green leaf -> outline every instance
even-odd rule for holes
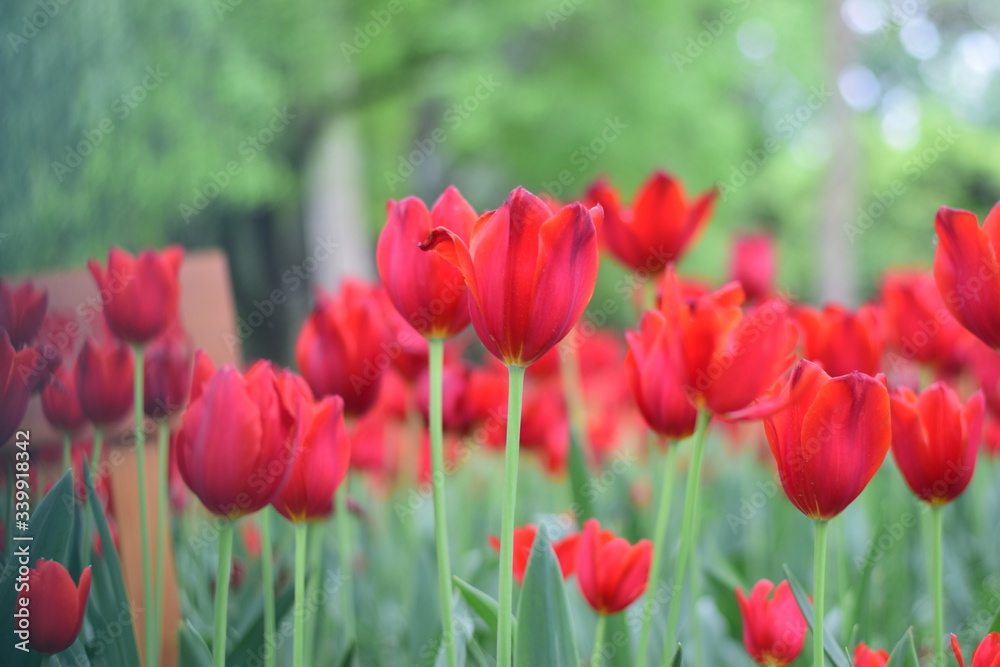
[[[533,545],[523,583],[517,617],[519,621],[514,650],[515,665],[544,665],[548,667],[578,667],[580,661],[561,570],[557,559],[544,531],[539,531]]]
[[[674,655],[672,662],[672,667],[681,667],[683,663],[683,653],[681,644],[678,643],[677,649]]]
[[[909,627],[893,649],[887,662],[886,667],[919,667],[913,633],[913,628]]]
[[[585,456],[578,437],[571,428],[570,432],[569,465],[569,481],[571,485],[572,497],[574,504],[574,510],[581,523],[595,516],[591,496],[586,491],[591,483],[591,479]]]
[[[205,640],[189,622],[184,622],[179,631],[179,664],[191,667],[212,667],[212,655]]]
[[[786,563],[783,567],[794,595],[810,629],[814,631],[813,624],[813,608],[804,589],[792,573]],[[824,651],[836,667],[849,667],[850,663],[845,653],[826,628],[824,634]]]
[[[264,611],[262,605],[257,618],[239,635],[237,640],[229,643],[230,648],[227,652],[227,662],[242,664],[252,662],[250,656],[260,657],[262,663],[265,652],[264,621]],[[294,603],[294,593],[293,586],[289,585],[275,595],[275,615],[276,623],[275,634],[279,633],[281,628],[281,621],[289,612],[292,608]],[[279,639],[275,636],[271,650],[277,651],[281,645],[289,642],[292,637],[286,637]],[[246,585],[254,585],[249,580]]]
[[[1000,608],[998,608],[988,629],[986,633],[987,634],[994,632],[1000,632]]]
[[[497,601],[485,593],[455,575],[453,579],[463,598],[470,607],[486,624],[493,633],[497,633],[499,611]],[[514,627],[516,631],[516,620]]]

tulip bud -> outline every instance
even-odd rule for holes
[[[794,661],[802,651],[808,626],[787,581],[780,582],[776,588],[769,580],[760,580],[754,586],[748,599],[741,588],[735,589],[743,622],[743,635],[745,648],[757,664],[778,667],[783,667]]]
[[[607,615],[618,613],[626,608],[642,595],[646,588],[652,556],[652,543],[644,538],[633,545],[623,538],[617,537],[609,530],[602,530],[597,520],[588,519],[580,536],[577,553],[576,568],[578,585],[584,597],[596,612]]]
[[[91,567],[87,566],[81,574],[79,585],[75,584],[64,566],[54,561],[38,559],[35,569],[28,570],[27,587],[19,599],[19,607],[26,607],[31,619],[29,644],[32,649],[41,653],[54,654],[66,650],[74,643],[81,629],[91,584]]]

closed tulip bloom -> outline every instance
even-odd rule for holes
[[[894,390],[891,396],[892,453],[901,473],[913,492],[925,502],[937,505],[948,503],[958,497],[968,485],[974,472],[981,438],[985,401],[981,391],[973,395],[964,406],[952,388],[941,382],[936,382],[918,396],[906,387]]]
[[[80,351],[76,367],[76,390],[82,412],[87,419],[97,425],[107,425],[119,421],[130,412],[133,402],[133,385],[134,363],[132,349],[122,342],[108,336],[105,341],[90,338],[85,341]]]
[[[864,643],[860,643],[855,649],[853,656],[854,662],[854,667],[885,667],[888,662],[889,654],[888,650],[874,650],[867,647]]]
[[[826,305],[821,311],[806,307],[796,308],[796,319],[803,332],[804,358],[817,362],[831,375],[836,376],[856,371],[871,375],[879,373],[883,343],[883,335],[875,308],[870,305],[863,306],[856,312],[851,312],[838,305]]]
[[[168,417],[180,411],[187,401],[191,383],[192,361],[191,345],[185,334],[178,325],[153,341],[144,352],[144,411],[146,415],[159,419]]]
[[[77,393],[74,361],[74,365],[68,366],[64,364],[57,368],[41,393],[41,403],[44,416],[51,425],[60,430],[69,433],[75,432],[86,423]]]
[[[831,378],[818,364],[802,359],[796,366],[781,394],[788,402],[788,408],[764,418],[765,431],[787,497],[802,513],[813,519],[828,520],[842,512],[864,489],[882,464],[891,443],[890,402],[883,375],[875,378],[857,372]]]
[[[0,445],[6,443],[14,434],[26,414],[32,391],[42,382],[43,374],[35,370],[41,361],[41,356],[37,349],[28,346],[18,351],[11,343],[6,331],[0,329]]]
[[[650,310],[643,315],[640,332],[626,331],[628,350],[625,359],[625,373],[633,397],[649,427],[665,438],[677,440],[690,436],[695,428],[697,412],[684,390],[686,376],[680,341],[676,331],[669,328],[665,317],[660,312]]]
[[[762,300],[773,294],[776,269],[776,252],[774,238],[767,232],[736,235],[732,243],[729,268],[730,279],[741,284],[748,301],[754,302]]]
[[[939,242],[935,253],[934,275],[941,296],[952,315],[967,329],[993,349],[1000,347],[1000,267],[998,263],[997,244],[1000,237],[1000,203],[988,213],[981,229],[974,213],[943,207],[936,213],[935,224]]]
[[[376,257],[380,278],[394,306],[413,328],[428,338],[450,338],[469,325],[468,289],[461,272],[443,257],[421,251],[419,245],[435,227],[447,228],[467,242],[477,218],[475,211],[462,197],[454,186],[448,186],[430,212],[424,203],[416,197],[408,197],[398,202],[389,201],[387,222],[379,238]]]
[[[642,595],[646,588],[652,556],[652,543],[644,538],[633,545],[623,538],[615,536],[611,531],[602,530],[597,520],[589,518],[579,538],[576,567],[577,579],[581,592],[592,608],[599,613],[607,615],[618,613],[626,608]]]
[[[258,362],[244,377],[230,365],[223,366],[204,381],[199,380],[199,366],[204,368],[206,362],[197,360],[191,401],[184,414],[181,429],[176,442],[178,468],[184,481],[210,512],[231,519],[253,513],[272,502],[286,483],[295,458],[295,422],[294,407],[288,405],[269,362]],[[200,351],[198,356],[207,359]]]
[[[539,198],[519,186],[499,209],[485,214],[476,222],[469,244],[451,229],[436,227],[420,246],[426,250],[433,250],[458,267],[468,285],[472,299],[470,313],[474,328],[488,351],[509,366],[529,366],[566,336],[581,316],[593,293],[598,268],[598,249],[594,218],[602,215],[599,208],[588,210],[577,202],[554,212]]]
[[[957,637],[953,633],[951,636],[951,642],[952,648],[958,662],[958,667],[1000,667],[1000,633],[992,632],[987,635],[980,643],[977,647],[973,655],[973,661],[970,666],[965,663]]]
[[[103,302],[107,304],[104,313],[109,328],[116,336],[130,343],[145,344],[165,331],[176,315],[179,298],[179,271],[184,252],[180,247],[172,246],[161,251],[145,250],[136,257],[118,247],[110,248],[106,267],[102,267],[96,260],[90,260],[88,267],[96,282]]]
[[[357,280],[350,279],[345,281],[335,295],[319,295],[316,306],[303,325],[295,346],[295,356],[299,371],[317,397],[339,395],[344,399],[346,413],[360,416],[373,406],[379,394],[384,368],[392,358],[385,340],[385,322],[376,288]]]
[[[962,326],[952,317],[940,295],[931,273],[917,270],[887,273],[882,283],[881,292],[886,327],[887,341],[892,347],[906,358],[925,363],[948,367],[955,365],[959,344],[963,331]]]
[[[527,524],[523,526],[515,527],[514,532],[513,567],[513,574],[516,582],[521,586],[538,530],[538,526],[534,524]],[[574,572],[578,545],[579,534],[571,534],[563,539],[550,543],[557,557],[563,577],[567,578]],[[495,551],[500,552],[500,539],[495,535],[489,535],[489,543]]]
[[[32,281],[26,281],[16,287],[0,279],[0,329],[6,330],[14,349],[19,349],[33,342],[41,327],[47,310],[48,294],[46,289],[37,287]]]
[[[641,186],[630,207],[623,205],[617,190],[605,181],[598,181],[589,188],[586,195],[587,204],[603,206],[604,212],[602,236],[610,252],[624,265],[636,271],[643,270],[654,273],[661,273],[668,264],[679,260],[701,234],[713,211],[718,192],[713,188],[689,201],[681,182],[665,171],[657,170]]]
[[[77,586],[63,565],[54,561],[38,559],[35,569],[28,570],[26,590],[22,591],[18,603],[19,607],[27,607],[31,620],[29,645],[35,651],[46,654],[54,654],[66,650],[75,642],[81,629],[91,584],[91,566],[84,568]]]
[[[751,657],[760,665],[783,667],[794,661],[802,651],[808,628],[807,624],[787,581],[782,581],[775,587],[770,580],[761,580],[754,585],[748,599],[741,588],[736,588],[736,595],[742,617],[744,645]]]
[[[338,396],[330,396],[316,403],[306,397],[299,403],[296,436],[297,454],[289,479],[272,505],[287,519],[294,522],[325,520],[333,511],[334,494],[345,476],[349,467],[351,448],[344,421],[343,400]]]

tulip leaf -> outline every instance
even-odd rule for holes
[[[240,665],[244,659],[248,663],[253,663],[252,656],[259,656],[262,662],[265,654],[264,610],[261,604],[256,618],[240,633],[234,636],[240,637],[235,641],[230,642],[226,660]],[[292,609],[294,602],[294,591],[292,586],[286,586],[275,595],[275,618],[280,621]],[[284,644],[289,643],[290,637],[275,636],[272,640],[270,650],[277,651]],[[280,635],[281,629],[279,623],[275,633]]]
[[[988,629],[986,634],[994,632],[1000,632],[1000,609],[998,609]]]
[[[457,588],[468,605],[486,624],[495,635],[498,628],[498,617],[499,611],[497,601],[485,593],[455,575],[453,579]],[[516,621],[514,627],[516,631]]]
[[[514,663],[518,665],[545,665],[549,667],[576,667],[580,664],[578,650],[562,574],[556,555],[543,531],[539,531],[532,547],[523,583],[518,610],[518,628],[514,650]]]
[[[674,655],[671,665],[674,667],[681,667],[683,663],[683,653],[681,644],[678,644],[677,649]]]
[[[568,478],[571,485],[572,498],[574,505],[574,512],[581,524],[588,519],[595,517],[591,495],[587,491],[591,483],[591,479],[584,452],[578,434],[571,428],[569,439],[569,459],[568,463],[569,473]]]
[[[212,655],[205,640],[190,622],[185,622],[180,628],[178,636],[179,640],[179,664],[192,667],[212,667]]]
[[[813,607],[805,591],[786,564],[783,567],[793,593],[810,629],[814,632],[813,623]],[[850,663],[845,652],[832,636],[828,630],[824,628],[824,651],[836,667],[849,667]]]
[[[87,497],[87,503],[91,516],[91,523],[97,530],[102,546],[102,555],[93,554],[92,573],[92,587],[88,604],[88,612],[96,641],[90,652],[95,658],[107,655],[105,664],[127,667],[137,667],[141,665],[133,626],[131,603],[125,589],[119,558],[103,510],[95,492],[87,465],[82,468]],[[92,539],[92,536],[80,536],[84,539]]]
[[[913,633],[913,628],[909,627],[893,649],[887,662],[885,667],[919,667]]]

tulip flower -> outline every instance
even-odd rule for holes
[[[87,338],[80,350],[75,369],[76,379],[76,391],[82,412],[88,420],[101,427],[116,423],[128,414],[133,404],[133,378],[134,368],[133,351],[129,346],[109,336],[103,340],[96,338]]]
[[[187,401],[191,383],[192,354],[190,342],[180,326],[175,324],[173,328],[151,342],[144,352],[144,364],[143,397],[145,414],[158,419],[164,419],[181,410]]]
[[[947,308],[959,323],[993,349],[1000,347],[1000,268],[998,264],[997,231],[1000,224],[1000,203],[988,213],[981,229],[974,213],[943,207],[936,213],[935,224],[939,242],[935,254],[934,275],[941,296]]]
[[[771,234],[764,232],[737,235],[732,243],[729,267],[730,279],[740,283],[749,302],[758,302],[764,300],[773,294],[776,268],[776,256],[775,241]]]
[[[442,394],[441,399],[442,427],[444,431],[459,434],[467,433],[474,417],[470,403],[470,369],[461,359],[450,362],[445,362],[442,373]],[[418,410],[425,420],[429,419],[430,390],[429,373],[424,372],[416,383],[414,399]]]
[[[47,421],[56,428],[72,435],[86,423],[76,391],[75,364],[72,366],[62,365],[54,371],[52,377],[40,395],[43,413]]]
[[[624,265],[635,271],[645,271],[655,274],[661,273],[668,264],[678,261],[701,234],[712,213],[718,193],[713,187],[690,201],[686,196],[681,182],[666,172],[659,170],[654,172],[640,188],[630,208],[622,204],[617,190],[603,180],[594,183],[585,194],[589,205],[601,205],[604,210],[602,235],[611,253]]]
[[[303,325],[295,347],[295,357],[299,370],[317,397],[338,395],[344,398],[347,415],[361,415],[370,409],[378,397],[384,369],[398,351],[385,340],[386,331],[383,314],[376,288],[352,279],[344,281],[339,292],[333,295],[318,294],[316,306]]]
[[[514,528],[514,544],[513,575],[516,582],[521,586],[526,571],[531,552],[539,527],[533,523]],[[557,557],[563,577],[567,578],[574,573],[579,538],[579,534],[572,534],[551,544]],[[500,552],[500,539],[494,535],[489,535],[490,546],[496,551]]]
[[[43,380],[44,375],[36,369],[41,360],[41,356],[38,350],[29,346],[16,351],[5,330],[0,330],[0,446],[6,443],[14,434],[26,414],[31,393]]]
[[[972,396],[964,407],[955,392],[944,383],[936,382],[918,396],[905,387],[894,391],[891,397],[892,452],[898,466],[911,490],[922,500],[931,505],[931,552],[929,560],[935,623],[935,639],[939,665],[944,663],[944,601],[942,554],[943,542],[943,519],[942,506],[958,497],[967,488],[974,472],[982,431],[985,401],[981,391]]]
[[[958,640],[955,634],[951,634],[951,645],[956,658],[958,662],[958,667],[998,667],[1000,664],[1000,633],[995,632],[991,632],[983,639],[977,647],[973,655],[973,661],[971,665],[966,665]]]
[[[577,202],[554,212],[540,199],[519,186],[499,209],[486,213],[476,223],[468,243],[447,227],[435,227],[420,248],[436,252],[460,269],[471,294],[470,311],[473,326],[487,350],[508,367],[508,416],[505,467],[505,486],[502,510],[498,639],[498,664],[509,664],[512,645],[512,572],[514,515],[524,370],[561,341],[578,321],[594,292],[598,264],[598,250],[595,220],[602,216],[600,207],[589,210]]]
[[[180,247],[172,246],[161,251],[147,250],[135,256],[117,247],[110,248],[106,267],[102,267],[96,260],[90,260],[87,265],[101,293],[101,301],[106,304],[104,312],[107,325],[116,336],[132,344],[145,344],[165,331],[176,315],[179,299],[179,271],[184,252]]]
[[[635,545],[607,530],[602,530],[596,519],[588,519],[579,538],[576,560],[576,571],[579,588],[584,597],[593,609],[600,614],[607,615],[618,613],[628,607],[645,591],[652,554],[652,543],[648,540],[639,540]]]
[[[856,647],[853,655],[854,667],[885,667],[888,661],[890,653],[886,649],[876,650],[868,648],[864,643],[860,643]]]
[[[827,522],[845,509],[864,489],[882,464],[891,443],[890,402],[883,375],[875,378],[856,372],[832,378],[812,361],[800,360],[781,394],[790,403],[786,409],[764,418],[765,431],[785,493],[794,506],[807,516],[815,520],[814,665],[823,665],[823,625]]]
[[[33,282],[27,281],[15,287],[0,279],[0,329],[6,330],[14,349],[21,349],[34,341],[41,327],[46,314],[48,302],[48,293],[46,289],[37,287]]]
[[[75,584],[65,567],[56,561],[38,559],[35,568],[28,570],[26,586],[21,592],[18,602],[19,608],[26,607],[31,620],[29,644],[33,650],[46,654],[54,654],[66,650],[76,641],[82,626],[91,584],[91,566],[85,567],[80,576],[79,583]]]
[[[748,599],[741,588],[735,589],[743,623],[743,639],[746,650],[759,665],[782,667],[793,662],[802,651],[808,628],[807,624],[787,581],[782,581],[776,587],[770,580],[761,580],[754,585]]]
[[[932,273],[914,270],[887,273],[882,283],[881,294],[888,344],[905,358],[937,366],[947,370],[952,369],[960,363],[956,358],[964,329],[949,312],[938,291]]]
[[[397,310],[413,328],[428,338],[450,338],[464,329],[469,324],[468,289],[460,271],[443,257],[421,251],[419,245],[435,227],[447,228],[467,242],[477,218],[476,213],[454,186],[445,190],[430,212],[420,199],[412,197],[388,204],[388,220],[379,238],[376,256],[380,279]]]
[[[879,372],[883,343],[883,336],[875,308],[870,305],[863,306],[854,314],[840,306],[830,304],[820,311],[805,307],[796,308],[796,319],[803,332],[804,358],[817,362],[832,376],[845,375],[853,371],[873,375]]]

